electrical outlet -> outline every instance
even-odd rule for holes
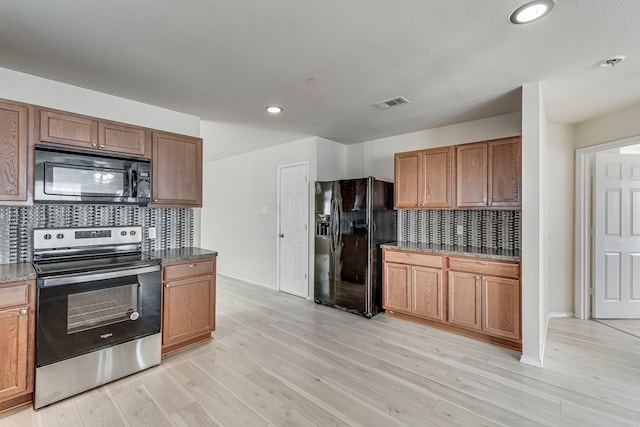
[[[457,235],[463,235],[464,233],[464,226],[462,225],[457,225],[456,230]]]
[[[149,227],[148,230],[148,238],[151,239],[155,239],[156,237],[156,227]]]

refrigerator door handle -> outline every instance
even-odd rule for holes
[[[339,204],[335,199],[332,199],[331,204],[330,234],[331,244],[331,249],[332,253],[336,253],[339,249],[340,239],[340,226],[341,222]]]

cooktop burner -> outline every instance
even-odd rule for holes
[[[41,277],[53,275],[70,274],[99,271],[109,269],[114,269],[127,268],[148,265],[155,265],[160,263],[160,259],[152,258],[144,254],[128,254],[128,255],[93,257],[80,258],[64,260],[54,259],[39,260],[33,262],[37,275]]]
[[[33,265],[39,277],[96,272],[107,270],[118,270],[159,264],[160,260],[151,257],[141,252],[142,232],[142,226],[119,226],[113,227],[38,229],[34,229],[34,256]]]

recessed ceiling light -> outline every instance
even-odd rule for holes
[[[274,114],[278,114],[284,111],[283,107],[277,106],[266,106],[265,109],[268,113]]]
[[[515,24],[523,24],[531,22],[541,18],[549,13],[555,5],[555,0],[536,0],[525,4],[516,9],[510,16],[510,21]]]

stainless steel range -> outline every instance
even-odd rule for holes
[[[160,261],[146,256],[141,252],[142,230],[140,226],[121,227],[34,229],[34,266],[37,273],[36,352],[36,376],[34,406],[39,408],[130,374],[159,364],[161,356],[161,274]]]

